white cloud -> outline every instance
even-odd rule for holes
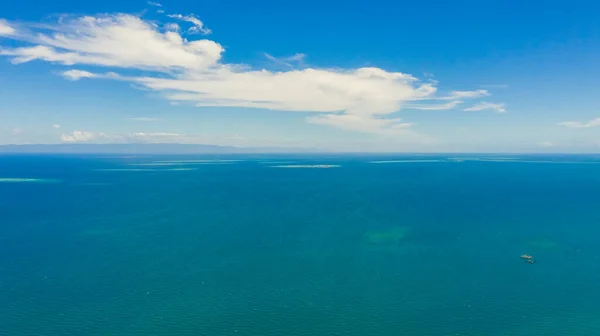
[[[176,101],[192,101],[198,106],[227,106],[260,108],[285,111],[316,112],[336,112],[343,111],[352,115],[380,115],[392,113],[400,109],[402,102],[427,96],[435,92],[435,88],[426,84],[415,86],[409,76],[399,73],[389,73],[377,68],[364,68],[346,71],[338,71],[310,69],[274,73],[265,70],[240,72],[232,71],[226,67],[209,74],[190,74],[184,77],[175,79],[150,77],[136,78],[137,83],[154,90],[163,92],[168,99]]]
[[[571,121],[558,123],[558,125],[571,128],[586,128],[600,126],[600,118],[596,118],[587,122]]]
[[[442,104],[431,104],[425,105],[427,104],[419,105],[407,105],[405,106],[406,108],[422,110],[447,110],[452,109],[459,105],[463,103],[463,101],[457,100],[458,101],[453,101],[448,103]]]
[[[165,32],[166,31],[179,32],[180,30],[180,26],[176,23],[168,23],[164,25]]]
[[[83,78],[92,78],[96,77],[96,75],[92,73],[87,71],[77,70],[70,70],[63,72],[61,75],[67,79],[70,80],[74,81],[79,80]]]
[[[125,119],[135,121],[150,122],[156,121],[158,120],[157,118],[141,117],[132,117],[131,118],[127,118]]]
[[[552,147],[554,146],[553,143],[549,142],[540,142],[536,144],[539,146],[537,147],[546,148]]]
[[[58,129],[62,126],[58,124],[54,124],[52,127],[56,129]]]
[[[209,134],[195,134],[167,132],[146,132],[124,133],[123,134],[85,131],[76,131],[65,135],[60,138],[63,142],[72,143],[105,144],[125,144],[123,143],[140,144],[146,143],[201,144],[243,147],[267,147],[272,146],[293,148],[300,147],[316,147],[315,142],[304,143],[306,139],[301,140],[294,138],[269,138],[262,135],[250,136],[244,136],[237,134],[223,134],[219,135]]]
[[[147,1],[148,5],[156,7],[163,7],[162,4],[158,3],[159,2],[148,1],[148,3]]]
[[[14,135],[18,135],[22,133],[22,130],[18,128],[16,128],[12,129],[13,136]]]
[[[12,62],[16,64],[37,60],[41,60],[68,65],[81,64],[128,68],[157,70],[194,69],[205,69],[215,65],[224,50],[218,43],[208,40],[187,41],[176,32],[169,31],[161,32],[156,25],[131,15],[122,14],[93,17],[86,16],[62,20],[48,30],[41,30],[35,34],[18,37],[36,45],[32,46],[0,49],[0,54],[13,57]]]
[[[489,110],[493,110],[499,113],[503,113],[506,112],[505,105],[506,104],[498,103],[481,102],[472,106],[473,107],[466,108],[462,111],[474,111]]]
[[[268,59],[276,64],[284,65],[285,66],[289,67],[293,67],[298,64],[302,64],[304,60],[306,57],[306,55],[302,53],[297,53],[294,55],[286,57],[276,57],[271,55],[267,53],[264,53],[264,56]]]
[[[289,61],[295,61],[299,62],[304,60],[306,57],[306,55],[302,53],[296,53],[295,55],[284,58],[284,60]]]
[[[192,23],[193,26],[188,30],[188,33],[200,33],[206,35],[210,34],[213,32],[211,30],[205,27],[203,22],[196,17],[196,16],[192,14],[188,15],[174,14],[170,14],[166,16],[187,22]]]
[[[61,141],[72,143],[78,142],[83,143],[186,143],[190,140],[188,136],[176,133],[160,132],[149,133],[143,132],[124,134],[110,134],[102,132],[78,131],[74,131],[67,134],[62,134],[60,137]]]
[[[465,99],[470,99],[482,97],[487,96],[491,95],[490,94],[487,90],[477,90],[473,91],[451,91],[450,95],[447,97],[441,98],[444,99],[448,100]]]
[[[83,131],[73,131],[72,133],[66,134],[62,134],[60,137],[61,141],[73,143],[74,142],[88,142],[94,140],[99,137],[99,134],[95,134],[91,132]]]
[[[16,31],[15,29],[8,24],[8,22],[2,19],[0,19],[0,36],[6,36],[14,34]]]
[[[468,99],[489,95],[486,90],[466,91],[452,91],[448,97],[436,98],[437,81],[422,82],[409,74],[387,71],[373,66],[354,69],[318,68],[289,69],[282,71],[258,70],[242,64],[227,64],[221,59],[225,49],[217,42],[206,39],[188,39],[182,36],[173,22],[157,23],[126,14],[108,14],[95,16],[66,17],[51,25],[24,24],[30,33],[12,37],[23,43],[19,47],[0,49],[0,55],[10,56],[15,64],[38,60],[67,65],[90,65],[108,68],[120,68],[128,74],[94,73],[86,70],[72,69],[61,74],[70,81],[84,78],[109,79],[131,82],[136,86],[159,92],[173,103],[188,102],[197,106],[220,106],[268,109],[282,111],[319,112],[327,115],[308,118],[310,122],[329,125],[345,129],[366,132],[401,134],[402,123],[390,115],[404,108],[427,110],[451,109],[462,102],[457,98]],[[198,18],[192,15],[170,14],[171,18],[192,23],[192,32],[209,32]],[[303,62],[305,55],[299,53],[282,59],[267,55],[288,64]],[[503,113],[503,104],[492,104],[485,107],[475,106],[467,110],[491,108]],[[453,100],[444,104],[431,103],[440,99]],[[144,70],[144,76],[133,75],[140,70]]]

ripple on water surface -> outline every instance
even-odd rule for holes
[[[171,171],[190,171],[197,170],[197,168],[169,168],[165,169],[151,168],[111,168],[109,169],[96,169],[96,171],[102,171],[123,172],[152,172]]]
[[[0,178],[0,183],[57,183],[61,181],[53,179],[48,179],[28,178]]]
[[[309,169],[320,169],[337,168],[342,167],[339,165],[276,165],[270,167],[275,168],[297,168],[302,169],[300,168]]]
[[[368,163],[375,164],[383,164],[402,163],[425,163],[442,162],[446,162],[445,160],[433,159],[423,159],[421,160],[393,160],[375,161],[371,161]]]

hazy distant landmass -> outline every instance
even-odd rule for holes
[[[246,153],[313,153],[319,150],[312,148],[291,148],[269,147],[241,147],[210,145],[196,144],[169,144],[165,143],[163,144],[38,144],[16,145],[0,145],[0,153],[77,153],[102,154],[125,153],[148,154],[208,154],[237,153],[241,154]]]

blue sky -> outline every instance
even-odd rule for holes
[[[543,1],[436,1],[410,3],[383,1],[307,1],[296,3],[277,1],[164,1],[159,4],[140,1],[113,1],[93,2],[27,0],[3,4],[0,13],[0,144],[81,142],[86,143],[170,142],[249,146],[312,147],[338,151],[517,152],[596,152],[600,150],[600,95],[596,94],[600,72],[600,3],[592,1],[553,2]]]

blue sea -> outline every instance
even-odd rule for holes
[[[313,155],[138,156],[132,155],[0,156],[0,335],[78,336],[205,335],[273,336],[458,335],[465,336],[600,335],[600,156],[470,155]],[[520,258],[524,253],[533,256],[534,264]]]

